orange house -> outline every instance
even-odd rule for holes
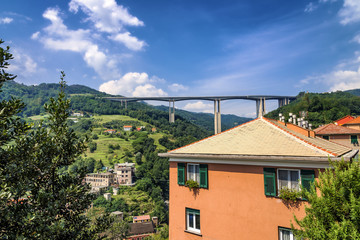
[[[348,115],[335,121],[334,122],[335,125],[337,125],[341,126],[346,123],[356,118],[350,115]]]
[[[242,125],[184,147],[158,155],[169,158],[170,164],[169,240],[228,239],[249,239],[253,240],[262,239],[293,239],[290,222],[294,214],[301,219],[304,215],[304,207],[307,201],[300,201],[299,205],[291,207],[278,197],[280,189],[285,187],[298,190],[302,187],[308,188],[318,175],[318,169],[328,168],[328,157],[334,160],[344,159],[350,161],[359,151],[316,137],[303,129],[298,129],[292,126],[292,131],[284,123],[264,118],[259,118]],[[198,182],[198,188],[189,189],[185,183],[190,180]]]
[[[351,129],[356,129],[360,130],[360,117],[358,117],[354,119],[347,122],[343,124],[344,127],[353,128]]]

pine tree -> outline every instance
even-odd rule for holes
[[[311,239],[315,240],[319,239],[360,239],[360,166],[358,161],[353,160],[352,162],[338,161],[330,162],[331,167],[319,173],[319,179],[314,185],[310,192],[304,192],[305,196],[310,205],[305,207],[306,216],[301,220],[295,217],[295,222],[300,226],[300,230],[293,226],[293,230],[297,239]]]
[[[44,106],[50,117],[47,125],[41,123],[36,126],[30,125],[21,120],[17,115],[25,105],[19,99],[4,100],[0,102],[0,238],[5,239],[97,239],[97,233],[104,230],[107,223],[106,217],[98,220],[92,225],[84,213],[95,197],[89,193],[89,187],[83,183],[85,171],[75,174],[59,171],[62,167],[71,165],[86,148],[85,142],[79,139],[67,125],[68,112],[70,101],[66,99],[64,91],[65,85],[64,79],[65,74],[61,72],[61,89],[57,99],[51,98],[49,103]],[[16,76],[4,72],[12,58],[9,47],[5,49],[0,46],[0,88],[5,81],[13,80]],[[0,39],[0,44],[4,43]]]

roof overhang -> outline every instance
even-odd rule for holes
[[[357,155],[359,150],[353,150],[343,155],[338,157],[330,157],[332,156],[324,157],[292,156],[275,156],[253,155],[236,155],[214,154],[194,154],[172,153],[159,153],[158,155],[161,157],[168,157],[170,162],[188,162],[207,163],[226,164],[245,165],[268,166],[277,166],[298,167],[325,168],[329,166],[329,159],[334,161],[338,161],[342,159],[345,161],[349,161]]]

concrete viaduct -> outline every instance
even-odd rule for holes
[[[144,101],[162,101],[169,102],[169,122],[175,122],[175,102],[180,101],[197,100],[214,101],[214,129],[216,134],[221,132],[221,121],[220,102],[226,100],[234,100],[238,99],[243,100],[251,100],[256,102],[256,107],[257,117],[263,116],[265,113],[265,100],[278,100],[279,107],[289,104],[293,100],[297,98],[294,96],[284,96],[262,95],[250,95],[246,96],[210,96],[188,97],[108,97],[104,98],[114,101],[120,101],[122,106],[124,104],[127,108],[127,102]]]

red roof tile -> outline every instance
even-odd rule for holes
[[[336,124],[341,126],[342,125],[354,119],[355,117],[348,115],[335,121],[333,122]]]
[[[356,134],[360,134],[360,130],[358,130],[341,126],[336,125],[331,123],[320,127],[314,130],[317,136],[318,135],[345,135]]]
[[[350,121],[345,123],[344,125],[348,125],[349,123],[349,125],[354,124],[360,124],[360,117],[358,117]]]

